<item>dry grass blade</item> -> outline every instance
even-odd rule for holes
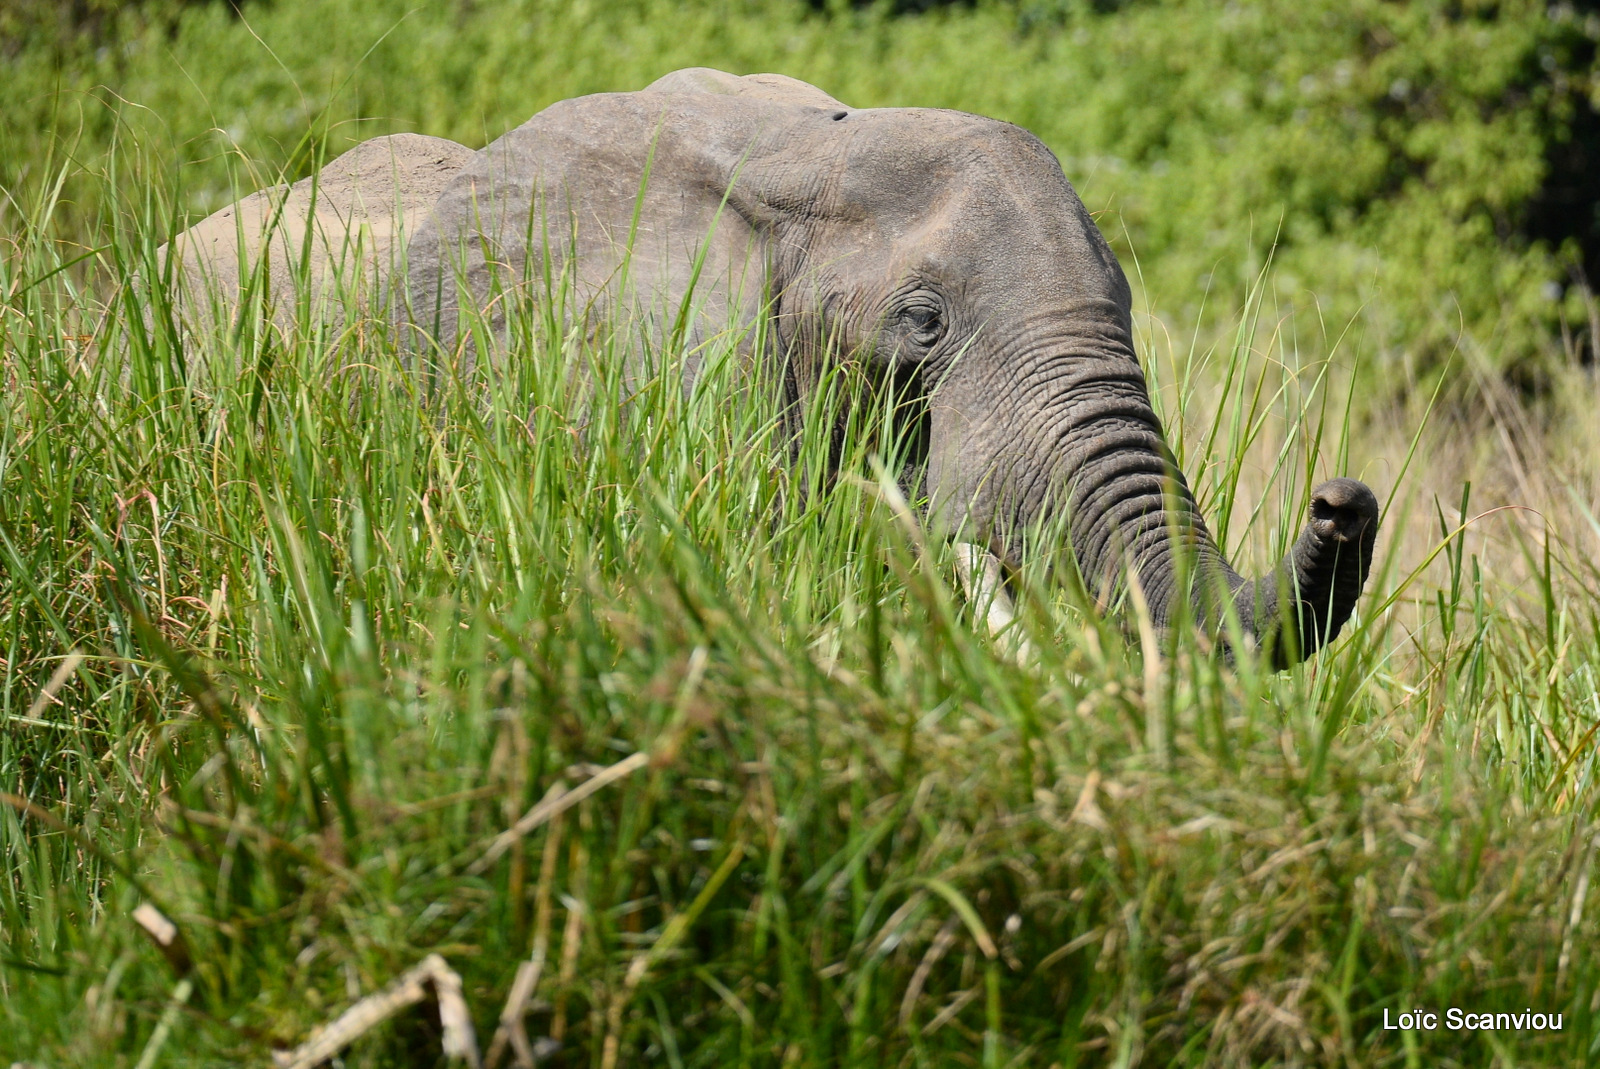
[[[510,828],[496,837],[480,859],[468,867],[468,874],[478,875],[485,871],[520,839],[558,814],[577,804],[610,784],[647,765],[651,759],[647,753],[639,752],[607,767],[569,792],[556,787]]]
[[[184,977],[192,968],[192,957],[184,940],[176,925],[151,903],[143,902],[133,911],[132,918],[146,934],[169,963],[177,976]]]
[[[294,1051],[274,1053],[277,1069],[310,1069],[330,1060],[351,1043],[397,1013],[426,999],[430,985],[437,1001],[443,1035],[442,1046],[445,1057],[462,1059],[473,1069],[480,1067],[476,1038],[469,1012],[463,997],[461,979],[438,954],[430,954],[383,991],[362,999]]]
[[[1583,868],[1576,882],[1572,895],[1571,905],[1558,962],[1557,973],[1558,983],[1567,975],[1571,961],[1574,935],[1580,924],[1590,884],[1591,873],[1596,853],[1600,848],[1600,837],[1589,845]]]
[[[496,1066],[506,1045],[510,1044],[519,1069],[532,1062],[532,1053],[522,1020],[540,977],[543,963],[542,959],[520,962],[484,1064],[491,1069]]]
[[[899,1018],[900,1027],[905,1030],[909,1027],[915,1008],[933,968],[954,943],[961,921],[958,915],[952,914],[940,928],[913,974],[902,1001]]]
[[[559,813],[551,821],[542,856],[537,897],[534,940],[530,958],[520,964],[484,1062],[486,1069],[495,1069],[508,1044],[512,1049],[518,1069],[529,1069],[540,1059],[537,1045],[530,1043],[523,1022],[539,983],[548,954],[549,934],[552,917],[552,892],[561,842],[563,819]],[[554,1042],[542,1037],[541,1044]]]
[[[46,683],[25,714],[7,716],[5,720],[36,727],[62,728],[68,725],[56,721],[44,719],[41,714],[56,701],[56,696],[86,657],[80,650],[74,649],[65,656],[59,666]]]
[[[977,998],[980,992],[978,987],[973,987],[957,994],[948,1005],[941,1010],[930,1022],[924,1031],[924,1035],[931,1035],[950,1022],[973,1001]]]

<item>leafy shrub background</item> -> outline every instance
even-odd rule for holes
[[[0,19],[8,75],[0,84],[0,182],[14,197],[48,190],[65,159],[94,163],[119,136],[152,150],[157,170],[184,165],[182,215],[208,212],[283,166],[293,178],[357,139],[406,128],[481,145],[553,101],[581,93],[634,89],[681,65],[779,71],[812,81],[856,106],[922,105],[960,108],[1012,120],[1038,133],[1055,151],[1142,286],[1182,334],[1211,323],[1207,309],[1232,305],[1273,254],[1279,299],[1306,312],[1297,326],[1336,337],[1354,325],[1357,353],[1393,389],[1441,367],[1464,336],[1520,386],[1538,391],[1553,360],[1593,361],[1596,309],[1588,279],[1600,274],[1595,57],[1600,11],[1594,3],[1290,0],[1227,4],[1197,0],[1039,0],[915,10],[792,2],[477,0],[418,6],[397,0],[288,0],[267,4],[149,2],[131,7],[82,0],[12,5]],[[69,179],[62,193],[92,214],[92,184]],[[241,176],[235,147],[263,171]]]

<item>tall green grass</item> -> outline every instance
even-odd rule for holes
[[[529,1031],[561,1040],[558,1063],[666,1065],[1583,1065],[1600,1053],[1600,923],[1588,890],[1600,839],[1595,790],[1600,648],[1592,562],[1551,534],[1524,540],[1527,583],[1511,587],[1470,550],[1456,511],[1408,517],[1411,472],[1396,461],[1379,565],[1359,615],[1337,646],[1288,674],[1219,661],[1187,630],[1157,637],[1075,601],[1041,568],[1024,569],[1017,594],[1031,659],[983,633],[955,586],[952,549],[927,536],[900,486],[894,396],[843,360],[796,428],[726,331],[697,347],[670,333],[641,374],[620,373],[643,325],[570,331],[547,300],[511,301],[503,357],[425,384],[380,317],[335,325],[250,307],[237,322],[187,331],[156,247],[172,230],[162,185],[138,167],[107,176],[89,250],[55,240],[59,203],[42,194],[9,229],[0,308],[0,717],[0,1055],[38,1066],[257,1064],[434,951],[458,969],[485,1041],[521,960],[545,957]],[[1267,275],[1238,312],[1232,344],[1189,352],[1153,334],[1142,343],[1173,443],[1240,566],[1266,567],[1299,528],[1309,487],[1352,450],[1345,351],[1275,329]],[[1562,1013],[1563,1031],[1544,1035],[1386,1032],[1384,1013],[1449,1008]],[[649,763],[491,857],[490,844],[537,800],[636,753]],[[346,1054],[345,1065],[432,1065],[438,1040],[420,1013],[380,1029]],[[147,901],[177,924],[182,949],[161,953],[130,918]],[[1427,546],[1406,540],[1437,519]]]

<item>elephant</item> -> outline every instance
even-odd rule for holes
[[[1130,288],[1121,266],[1049,148],[1017,125],[956,111],[924,108],[854,109],[805,82],[769,73],[743,77],[698,67],[669,74],[640,91],[591,95],[555,103],[475,154],[437,139],[377,139],[332,162],[320,212],[330,223],[366,225],[373,237],[363,256],[387,282],[412,347],[447,359],[471,349],[458,320],[468,303],[493,304],[497,280],[534,278],[551,265],[570,268],[585,304],[660,317],[692,299],[702,324],[768,322],[755,357],[783,364],[791,402],[801,404],[825,363],[843,353],[921,384],[926,402],[924,477],[929,525],[1020,564],[1028,531],[1058,520],[1083,583],[1095,594],[1136,586],[1154,626],[1167,628],[1187,602],[1193,618],[1226,648],[1229,616],[1275,667],[1286,667],[1333,641],[1353,611],[1368,577],[1379,525],[1378,500],[1363,482],[1337,477],[1312,490],[1307,524],[1283,561],[1258,580],[1243,579],[1224,559],[1164,438],[1134,346]],[[263,232],[213,217],[180,239],[193,271],[239,260],[234,242],[195,239],[227,228],[259,248]],[[338,237],[327,240],[318,263],[333,259]]]
[[[303,268],[306,296],[318,305],[332,305],[349,293],[382,294],[390,277],[403,269],[403,249],[410,231],[427,214],[446,186],[474,155],[472,150],[448,139],[405,133],[370,139],[330,161],[313,178],[257,191],[187,229],[158,252],[162,271],[171,259],[182,284],[175,289],[190,327],[211,327],[213,311],[236,308],[257,283],[268,299],[277,295],[277,320],[285,326],[292,320],[291,302],[280,299],[298,291]],[[265,268],[259,283],[251,277],[257,264]]]

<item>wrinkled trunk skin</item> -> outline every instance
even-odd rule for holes
[[[947,526],[964,526],[1014,563],[1019,559],[1021,531],[1038,520],[1048,520],[1064,503],[1068,536],[1083,580],[1092,594],[1107,599],[1130,572],[1136,575],[1154,623],[1163,628],[1178,615],[1179,599],[1187,596],[1201,625],[1226,646],[1228,612],[1275,667],[1288,667],[1334,640],[1353,610],[1369,571],[1378,525],[1378,503],[1369,488],[1354,479],[1335,479],[1318,486],[1312,493],[1309,521],[1289,554],[1271,572],[1254,581],[1242,577],[1225,561],[1168,449],[1125,329],[1114,316],[1072,316],[1072,337],[1052,341],[1044,358],[1011,357],[988,365],[1010,368],[1001,388],[979,366],[964,375],[958,367],[939,388],[933,400],[929,482],[936,516]],[[1187,583],[1179,554],[1187,555]]]

